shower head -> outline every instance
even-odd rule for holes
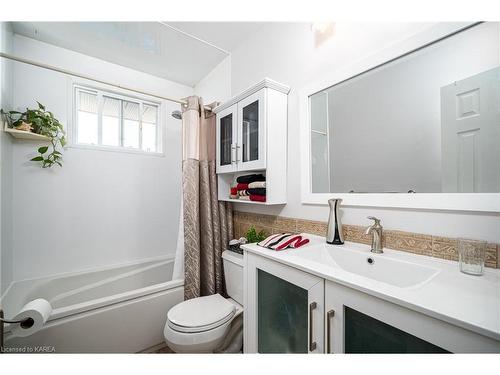
[[[177,110],[176,110],[171,113],[172,117],[174,117],[176,119],[182,119],[182,115],[181,111]]]

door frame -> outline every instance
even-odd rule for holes
[[[316,306],[313,310],[313,328],[309,327],[309,323],[311,318],[308,312],[308,325],[309,335],[308,340],[316,342],[316,348],[308,353],[324,353],[324,279],[254,254],[245,252],[244,293],[244,302],[245,306],[244,321],[244,353],[258,353],[258,275],[258,270],[262,270],[304,289],[308,290],[308,306],[315,302]]]

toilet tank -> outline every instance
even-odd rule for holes
[[[243,254],[240,254],[227,250],[222,253],[224,272],[226,288],[228,296],[243,306]]]

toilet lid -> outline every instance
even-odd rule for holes
[[[227,322],[235,315],[236,306],[218,294],[209,296],[200,297],[182,302],[170,309],[167,315],[168,321],[168,325],[173,329],[182,332],[200,332],[215,328]]]

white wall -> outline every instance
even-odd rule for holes
[[[169,115],[172,110],[180,108],[178,104],[166,102],[166,136],[165,157],[149,155],[69,148],[64,152],[64,167],[47,170],[27,162],[38,145],[16,140],[13,147],[13,222],[14,280],[43,276],[126,262],[175,253],[180,205],[181,179],[181,123]],[[113,64],[16,35],[14,39],[14,53],[18,56],[42,62],[155,94],[181,98],[192,94],[192,88]],[[36,99],[46,105],[63,124],[69,124],[71,96],[68,92],[70,79],[62,74],[15,62],[13,100],[14,108],[34,107]]]
[[[264,27],[234,50],[231,57],[231,93],[236,94],[266,76],[292,86],[289,96],[288,127],[288,187],[287,205],[275,207],[256,206],[236,204],[236,209],[240,210],[326,221],[328,217],[328,206],[301,205],[300,186],[300,170],[295,166],[300,165],[299,140],[299,115],[298,90],[321,77],[328,75],[379,51],[384,50],[412,36],[422,39],[422,44],[429,41],[422,36],[425,30],[432,26],[440,27],[440,25],[422,24],[384,24],[380,23],[360,24],[337,24],[335,35],[318,48],[314,48],[314,42],[309,23],[281,23]],[[469,213],[450,211],[438,211],[351,207],[343,207],[343,223],[364,225],[369,223],[365,216],[372,215],[380,217],[386,228],[449,236],[466,236],[500,242],[500,216],[496,214]]]
[[[231,97],[231,58],[229,55],[220,63],[206,76],[195,85],[194,90],[195,94],[203,98],[205,105],[216,101],[223,102],[227,100]]]
[[[12,212],[12,142],[9,136],[2,131],[0,133],[0,228],[0,297],[13,280],[13,260],[12,237],[12,221],[11,223]],[[12,101],[12,63],[6,59],[0,58],[0,108],[8,109],[11,105]],[[4,22],[0,22],[0,51],[7,53],[12,52],[13,46],[13,38],[12,29],[10,23]]]

